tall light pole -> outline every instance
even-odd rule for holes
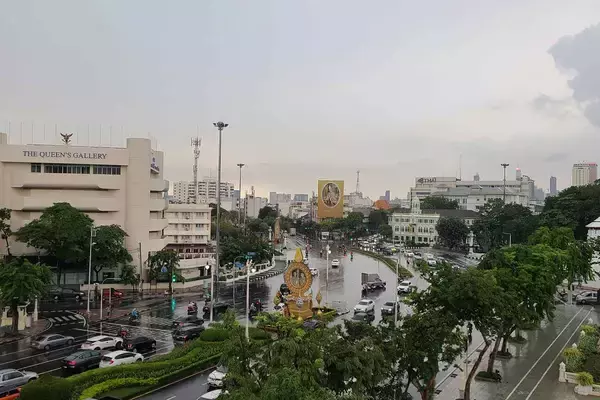
[[[241,204],[242,184],[242,168],[246,165],[242,163],[238,163],[237,165],[239,168],[239,186],[238,207],[238,222],[241,227],[242,221],[241,208]]]
[[[89,254],[88,273],[88,282],[87,305],[87,312],[89,316],[90,311],[90,307],[91,287],[91,281],[92,259],[92,249],[94,244],[93,239],[95,237],[96,231],[95,227],[92,225],[90,228]]]
[[[249,332],[250,318],[249,314],[250,298],[249,288],[250,284],[250,268],[252,264],[252,260],[248,259],[246,263],[246,317],[245,336],[248,341],[249,339]]]
[[[329,263],[329,254],[331,253],[329,244],[327,244],[326,249],[326,290],[325,303],[326,307],[328,303],[328,291]]]
[[[215,268],[211,268],[211,297],[210,318],[210,322],[213,322],[215,297],[215,286],[216,282],[215,277],[215,269],[218,271],[220,263],[220,215],[221,195],[220,191],[221,175],[221,160],[222,138],[222,130],[229,125],[220,121],[212,124],[217,128],[219,133],[218,140],[218,163],[217,186],[217,197],[216,230],[216,245],[215,264]]]
[[[503,203],[506,204],[506,168],[510,165],[507,163],[502,163],[501,166],[502,166],[504,170],[503,177]]]
[[[395,310],[394,315],[395,328],[397,326],[398,318],[398,310],[399,306],[398,295],[398,277],[399,273],[400,257],[401,252],[399,250],[397,254],[396,273],[396,284],[394,289],[396,293],[396,300],[394,303]]]

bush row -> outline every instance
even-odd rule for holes
[[[156,378],[143,379],[131,378],[120,378],[118,379],[112,379],[95,385],[88,388],[83,391],[80,397],[82,399],[95,398],[100,395],[108,392],[112,390],[118,389],[123,387],[152,386],[157,385],[160,381]]]
[[[363,250],[355,248],[353,248],[353,251],[363,254],[383,262],[383,263],[395,273],[396,273],[396,265],[397,261],[373,252]],[[399,278],[409,278],[413,276],[411,272],[403,267],[401,265],[398,269]]]

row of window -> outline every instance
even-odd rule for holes
[[[403,242],[412,242],[413,240],[418,243],[432,243],[436,241],[438,237],[429,237],[431,238],[423,237],[403,236],[395,236],[394,240],[399,240]]]
[[[62,174],[91,174],[89,173],[105,175],[121,175],[121,166],[107,165],[92,165],[70,164],[51,164],[31,163],[31,173],[41,173],[43,168],[43,173]]]
[[[398,227],[400,226],[395,226],[394,229],[395,232],[410,232],[415,233],[413,232],[424,233],[434,233],[435,229],[432,227],[424,227],[418,226],[415,230],[415,227],[404,226]]]

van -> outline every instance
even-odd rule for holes
[[[596,304],[598,299],[597,298],[597,292],[595,291],[586,291],[576,295],[575,300],[576,304],[582,304],[580,305],[591,304]]]

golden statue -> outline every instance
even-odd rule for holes
[[[312,317],[313,313],[312,308],[312,294],[311,290],[312,282],[312,275],[309,269],[303,260],[302,250],[297,248],[294,260],[285,272],[284,279],[291,293],[286,297],[287,307],[291,316],[306,319]]]

